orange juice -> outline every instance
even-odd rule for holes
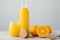
[[[18,13],[18,20],[20,24],[21,31],[20,34],[21,34],[20,36],[26,33],[27,34],[26,32],[29,30],[29,12],[27,7],[22,7],[19,11],[19,13]],[[23,32],[22,31],[23,31]],[[26,31],[26,32],[25,31]],[[22,32],[22,33],[21,32]]]
[[[20,26],[18,24],[11,22],[10,21],[8,32],[10,36],[19,36]]]
[[[21,8],[18,15],[20,16],[18,16],[19,18],[19,22],[22,30],[28,30],[29,26],[29,15],[28,8]]]

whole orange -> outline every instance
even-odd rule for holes
[[[48,25],[45,26],[47,26],[49,30],[49,34],[52,33],[52,27]]]
[[[36,30],[38,26],[37,25],[33,25],[29,30],[30,34],[33,36],[37,36]]]

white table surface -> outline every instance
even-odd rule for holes
[[[0,40],[50,40],[52,39],[46,38],[34,37],[24,38],[26,39],[18,37],[13,37],[9,36],[7,31],[0,31]],[[60,40],[60,38],[55,39],[58,40]],[[56,31],[55,33],[57,33]],[[60,33],[59,31],[58,33]]]

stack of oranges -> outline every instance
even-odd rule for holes
[[[38,36],[44,38],[42,37],[47,37],[51,32],[52,34],[52,30],[51,26],[47,25],[39,26],[35,25],[33,26],[29,29],[29,33],[33,36]]]

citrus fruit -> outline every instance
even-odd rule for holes
[[[49,33],[49,29],[48,28],[44,26],[41,26],[37,28],[37,35],[40,37],[47,37]]]
[[[33,25],[29,30],[29,32],[30,32],[32,36],[37,36],[36,30],[38,26],[37,25]]]
[[[20,30],[20,32],[19,36],[23,38],[27,38],[29,35],[28,31],[26,30]]]
[[[47,25],[46,25],[48,28],[49,29],[49,33],[52,33],[52,30],[51,26]]]

